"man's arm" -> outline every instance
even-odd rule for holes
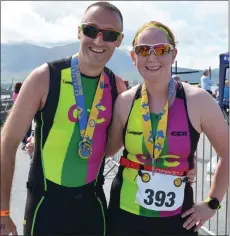
[[[16,101],[5,123],[1,133],[1,209],[5,210],[9,210],[10,206],[10,196],[15,163],[15,157],[17,149],[21,141],[24,137],[37,111],[42,107],[45,100],[48,92],[49,82],[49,74],[48,65],[42,65],[42,66],[34,70],[27,78],[23,84]]]
[[[121,109],[123,102],[121,95],[120,94],[116,100],[114,107],[113,117],[111,125],[109,129],[108,141],[108,145],[106,153],[106,157],[109,157],[113,155],[119,151],[123,144],[123,126],[121,120]]]
[[[127,90],[126,86],[124,82],[119,76],[115,75],[116,82],[118,94],[119,94]]]
[[[108,142],[108,146],[106,154],[106,157],[109,157],[113,155],[119,151],[123,144],[123,126],[121,120],[121,115],[120,113],[121,105],[124,105],[122,101],[123,98],[121,96],[117,96],[119,97],[117,98],[114,106],[113,117],[110,129],[109,128]],[[118,95],[123,93],[123,92],[127,90],[126,86],[124,82],[119,76],[115,75],[117,89]]]
[[[106,154],[106,157],[109,157],[115,154],[120,150],[123,145],[123,130],[127,121],[128,116],[131,108],[133,99],[136,92],[137,86],[134,87],[122,93],[117,97],[114,108],[112,123],[109,130],[108,141],[108,146]]]

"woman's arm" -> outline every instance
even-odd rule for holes
[[[228,182],[229,174],[229,161],[228,138],[228,127],[224,120],[223,114],[213,98],[205,91],[200,89],[195,91],[195,96],[191,99],[190,106],[188,110],[194,122],[198,120],[191,114],[195,114],[195,117],[199,117],[199,122],[192,123],[197,127],[200,126],[200,128],[207,136],[210,142],[213,146],[219,158],[219,159],[210,190],[207,196],[211,198],[216,198],[220,203],[223,199],[228,187],[229,181]],[[196,231],[209,219],[215,214],[216,210],[210,208],[203,198],[203,201],[197,204],[193,207],[182,214],[182,218],[190,215],[183,225],[187,229],[189,229],[198,223],[194,231]],[[194,91],[191,87],[190,91],[194,92]]]
[[[221,110],[212,97],[205,93],[204,93],[201,100],[202,105],[201,114],[201,127],[204,132],[207,136],[210,142],[213,146],[219,158],[213,181],[208,196],[216,198],[220,201],[222,201],[224,196],[227,191],[228,186],[229,164],[229,153],[228,140],[229,128],[226,123],[222,114]]]

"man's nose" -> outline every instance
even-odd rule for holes
[[[95,44],[100,45],[104,44],[103,36],[102,32],[99,32],[96,36],[96,38],[94,40]]]

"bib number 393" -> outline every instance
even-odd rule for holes
[[[142,171],[142,176],[138,175],[137,179],[138,189],[136,196],[136,202],[146,209],[157,211],[173,211],[177,209],[182,206],[184,199],[184,192],[185,184],[182,176],[175,176],[156,173],[153,176],[151,172],[146,171]]]

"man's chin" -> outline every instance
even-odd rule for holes
[[[96,59],[92,60],[92,57],[90,61],[89,60],[90,65],[94,68],[100,68],[105,66],[105,64],[109,61],[104,59],[102,60],[100,60]]]

